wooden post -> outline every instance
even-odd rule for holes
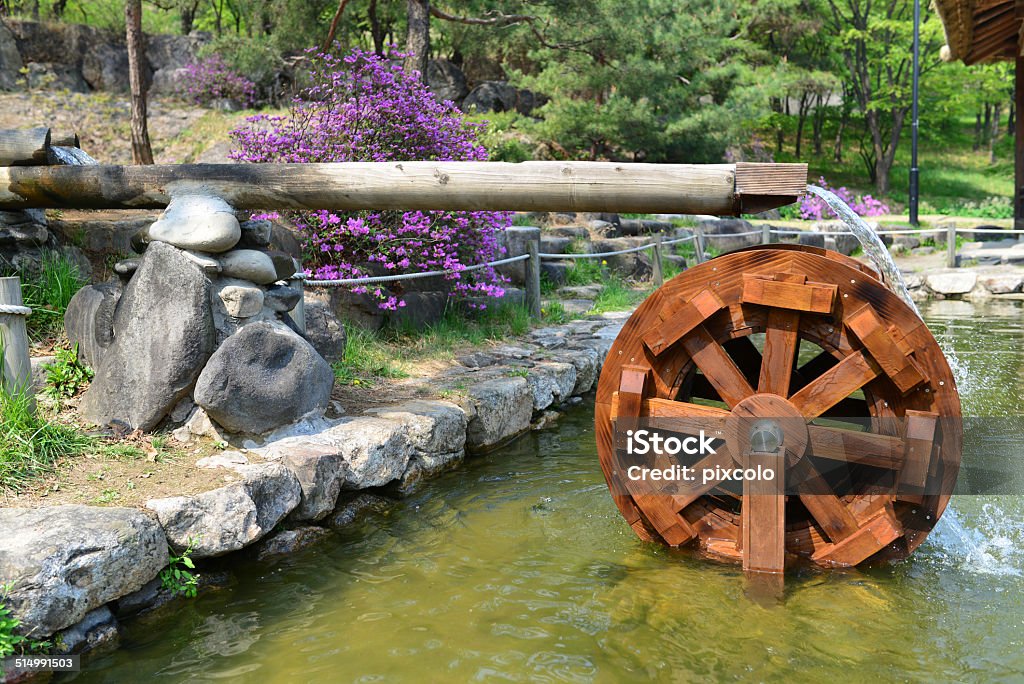
[[[762,244],[771,244],[771,225],[766,223],[762,227]]]
[[[663,237],[661,233],[658,233],[652,249],[652,279],[656,287],[661,287],[664,282],[662,264],[662,243]]]
[[[525,278],[526,298],[527,305],[531,316],[538,319],[541,317],[541,300],[539,242],[539,237],[527,240],[527,245],[529,257],[525,262],[526,268]]]
[[[49,128],[40,127],[31,129],[15,130],[0,130],[0,167],[19,165],[48,165],[48,152],[51,136]]]
[[[1024,57],[1018,55],[1015,62],[1015,119],[1014,123],[1015,137],[1015,151],[1014,155],[1015,167],[1014,217],[1014,229],[1024,229],[1024,115],[1024,62]],[[1020,14],[1021,8],[1018,4],[1017,9],[1018,17]]]
[[[29,344],[24,313],[0,313],[0,348],[2,348],[0,375],[0,389],[10,394],[23,390],[32,392],[32,377],[29,350]],[[20,279],[16,277],[0,277],[0,305],[23,307]]]
[[[956,227],[955,222],[949,222],[947,229],[947,266],[954,269],[957,265]]]
[[[695,238],[694,242],[696,257],[695,257],[697,265],[705,262],[705,246],[703,233],[701,228],[698,226],[693,229]]]

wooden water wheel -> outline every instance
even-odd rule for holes
[[[822,566],[852,566],[867,560],[904,557],[918,547],[945,509],[958,472],[962,434],[959,427],[960,405],[951,371],[933,336],[915,312],[882,284],[874,270],[850,258],[826,250],[779,245],[731,252],[684,272],[653,293],[632,315],[609,352],[600,378],[595,413],[597,442],[602,468],[618,508],[639,537],[675,546],[696,545],[708,555],[742,561],[745,569],[780,573],[788,562],[802,557]],[[667,485],[638,484],[624,473],[621,429],[661,418],[717,438],[715,454],[691,457],[657,454],[657,464],[726,469],[775,465],[780,474],[774,481],[712,481]],[[761,420],[781,427],[776,452],[767,454],[750,422]]]

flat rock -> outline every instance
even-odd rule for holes
[[[235,470],[243,476],[242,481],[193,496],[174,497],[147,501],[146,506],[156,514],[171,546],[180,551],[193,544],[193,557],[198,558],[219,556],[245,547],[266,535],[299,504],[301,496],[300,485],[292,473],[279,463],[243,465]]]
[[[979,277],[979,281],[986,290],[993,294],[1007,294],[1021,291],[1024,280],[1020,274],[998,274],[994,275]]]
[[[565,313],[572,315],[580,315],[588,313],[594,307],[594,301],[590,299],[562,299],[560,302]]]
[[[241,239],[241,230],[232,208],[225,202],[218,198],[205,196],[182,196],[173,198],[160,218],[147,229],[147,237],[149,242],[158,241],[167,243],[179,248],[210,253],[221,253],[232,249]]]
[[[249,249],[238,249],[223,254],[220,258],[223,276],[250,281],[257,284],[266,285],[274,282],[279,279],[274,263],[270,256],[260,251]]]
[[[136,274],[125,288],[113,314],[114,340],[103,352],[99,363],[94,366],[95,376],[81,403],[81,412],[87,420],[103,425],[115,420],[122,421],[134,429],[150,430],[158,425],[178,402],[189,393],[213,350],[216,338],[210,304],[210,283],[201,269],[171,245],[155,242],[149,247]]]
[[[202,458],[196,461],[196,467],[202,469],[214,469],[221,468],[233,470],[240,466],[249,464],[248,458],[240,452],[236,451],[225,451],[221,453]]]
[[[54,652],[61,655],[91,653],[115,649],[119,641],[119,627],[114,615],[108,606],[104,605],[90,612],[78,623],[56,634],[53,642],[59,645]]]
[[[534,400],[529,384],[524,377],[512,377],[489,380],[471,386],[468,391],[468,400],[471,406],[471,417],[468,424],[467,437],[467,447],[474,449],[486,449],[499,445],[514,436],[529,429]]]
[[[262,311],[265,298],[263,290],[246,281],[233,278],[224,278],[216,284],[215,292],[223,304],[225,310],[228,315],[235,318],[249,318],[258,314]]]
[[[411,400],[394,406],[366,410],[365,414],[396,422],[404,426],[415,454],[447,454],[464,451],[468,419],[465,410],[453,403],[441,400]]]
[[[307,417],[324,414],[333,384],[333,373],[327,362],[301,337],[279,324],[258,322],[247,325],[226,340],[211,357],[196,382],[194,399],[218,424],[233,432],[262,434]]]
[[[978,277],[976,272],[970,271],[950,271],[952,272],[932,273],[927,275],[925,281],[928,288],[934,292],[945,295],[956,295],[968,293],[975,287]]]
[[[34,509],[0,508],[0,578],[14,584],[7,601],[22,624],[19,631],[42,637],[74,625],[96,608],[139,589],[157,575],[167,562],[167,542],[157,522],[136,509],[67,505]]]
[[[597,284],[590,285],[574,286],[566,286],[559,288],[557,292],[560,296],[568,298],[585,299],[593,300],[599,296],[602,290],[602,286]]]
[[[347,469],[343,489],[360,489],[382,486],[400,478],[406,470],[414,450],[405,426],[395,421],[366,416],[342,419],[338,424],[316,434],[288,438],[274,442],[259,450],[263,457],[271,460],[286,459],[290,453],[331,455],[339,454]]]

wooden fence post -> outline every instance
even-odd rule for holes
[[[705,249],[704,236],[701,228],[698,225],[694,230],[695,241],[694,241],[696,257],[696,263],[701,265],[705,260]]]
[[[25,319],[28,312],[23,305],[20,281],[18,277],[0,277],[0,305],[13,308],[15,313],[5,313],[0,310],[0,343],[2,368],[0,368],[0,388],[9,394],[24,390],[31,394],[32,390],[32,377],[29,350],[29,344]]]
[[[771,244],[771,225],[766,223],[762,227],[762,244]]]
[[[298,290],[300,294],[299,300],[295,308],[287,314],[301,331],[305,334],[306,330],[305,309],[304,301],[305,291],[305,277],[294,277],[288,281],[288,284]],[[303,271],[301,264],[297,259],[293,259],[295,266],[295,272],[296,276],[300,275]]]
[[[662,243],[663,237],[661,233],[658,233],[652,249],[652,278],[656,287],[661,287],[664,282],[662,263]]]
[[[525,278],[526,302],[531,316],[537,319],[541,317],[540,259],[539,235],[526,240],[529,257],[525,262]]]
[[[954,269],[957,265],[956,226],[956,224],[951,222],[947,228],[947,266]]]

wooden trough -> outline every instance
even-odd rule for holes
[[[921,544],[946,507],[958,473],[962,434],[959,428],[960,405],[950,367],[923,321],[864,264],[824,249],[787,245],[769,245],[729,253],[684,272],[651,295],[628,320],[606,359],[598,387],[595,422],[600,463],[619,509],[638,537],[675,546],[695,546],[709,556],[741,562],[746,570],[778,573],[800,558],[822,566],[852,566],[868,560],[903,558]],[[657,487],[628,477],[624,459],[624,430],[660,420],[718,437],[715,453],[695,456],[656,454],[656,464],[725,470],[774,466],[780,477],[726,483],[719,478]],[[750,428],[751,420],[781,425],[778,449],[770,454]]]

